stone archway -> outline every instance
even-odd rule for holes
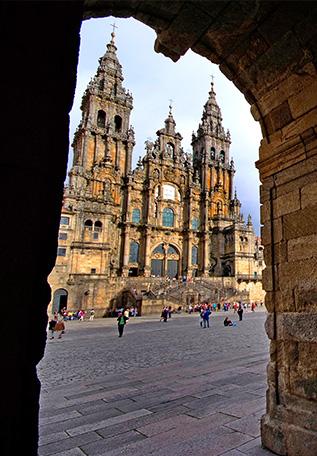
[[[67,306],[68,294],[67,290],[66,290],[62,288],[55,290],[53,297],[52,309],[52,313],[57,312],[59,313],[63,308],[67,309]]]
[[[1,276],[5,284],[3,298],[19,314],[32,313],[27,336],[19,319],[9,328],[4,329],[3,337],[10,345],[10,353],[3,353],[3,362],[9,374],[4,378],[6,395],[2,402],[3,432],[2,450],[4,455],[19,454],[19,442],[23,442],[25,454],[36,455],[39,388],[35,368],[45,349],[47,316],[46,307],[51,299],[47,278],[55,262],[56,243],[68,152],[68,117],[75,88],[81,18],[110,16],[133,17],[152,27],[158,33],[154,49],[176,60],[190,48],[201,55],[220,65],[221,71],[236,85],[250,104],[253,117],[261,123],[263,135],[258,164],[262,184],[261,199],[262,241],[265,247],[266,268],[263,279],[269,315],[266,326],[271,345],[268,373],[267,413],[262,422],[262,440],[264,445],[281,455],[315,456],[317,447],[316,414],[317,292],[316,274],[317,266],[317,230],[315,213],[317,208],[317,79],[316,74],[317,44],[316,39],[317,5],[313,2],[266,2],[262,1],[230,2],[128,1],[86,0],[86,2],[2,3],[1,56],[7,70],[1,72],[3,110],[1,160],[2,218],[10,221],[10,238],[19,240],[23,224],[24,242],[8,243],[6,232],[1,238]],[[19,111],[19,122],[13,121]]]

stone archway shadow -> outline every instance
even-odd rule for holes
[[[315,456],[317,452],[316,409],[317,385],[317,286],[316,282],[317,260],[317,229],[315,213],[317,208],[317,89],[316,64],[317,48],[316,31],[317,5],[312,2],[228,2],[102,1],[31,3],[2,2],[1,51],[6,70],[1,72],[2,98],[5,107],[2,128],[2,214],[4,220],[10,220],[10,239],[19,240],[23,231],[24,242],[8,243],[6,231],[1,238],[1,276],[5,284],[3,299],[18,316],[28,314],[28,334],[24,331],[25,319],[19,318],[3,330],[3,335],[10,349],[3,354],[3,363],[8,373],[4,380],[5,397],[2,402],[3,428],[2,455],[18,455],[22,441],[24,454],[37,455],[39,386],[35,369],[45,350],[47,316],[46,307],[51,298],[47,278],[54,265],[60,210],[67,164],[69,117],[75,86],[81,20],[93,17],[115,16],[136,18],[154,29],[157,34],[155,49],[175,61],[190,48],[220,66],[220,70],[236,85],[250,104],[253,117],[260,122],[263,135],[257,164],[261,181],[261,219],[266,268],[263,279],[269,316],[266,325],[271,344],[268,374],[267,412],[262,421],[262,445],[281,455]]]

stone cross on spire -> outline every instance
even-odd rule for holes
[[[171,116],[172,112],[172,106],[173,100],[171,99],[169,99],[169,113]]]
[[[116,27],[117,28],[119,27],[115,25],[115,21],[114,23],[110,25],[113,29],[112,33],[111,34],[112,38],[111,42],[114,43],[115,31]]]

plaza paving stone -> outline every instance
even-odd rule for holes
[[[224,313],[212,314],[210,328],[200,329],[198,315],[174,315],[165,323],[159,321],[159,317],[146,317],[130,318],[122,338],[118,338],[116,319],[97,319],[83,322],[75,321],[66,322],[66,330],[62,339],[48,340],[45,355],[38,367],[38,372],[42,387],[41,395],[39,456],[123,456],[191,456],[268,456],[274,454],[261,447],[259,421],[265,411],[266,367],[268,359],[268,340],[264,330],[266,314],[262,309],[255,312],[245,312],[243,321],[232,327],[223,327]],[[236,316],[230,313],[230,318],[236,320]]]

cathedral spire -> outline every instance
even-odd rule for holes
[[[172,100],[168,100],[170,101],[169,108],[169,113],[167,118],[165,121],[165,125],[166,133],[172,135],[176,134],[175,133],[175,129],[176,123],[173,117],[172,110]]]
[[[224,129],[222,125],[222,117],[221,110],[216,100],[216,94],[214,88],[214,82],[212,79],[208,99],[204,106],[200,127],[203,133],[207,133],[217,138],[224,139],[225,137],[225,133]]]

